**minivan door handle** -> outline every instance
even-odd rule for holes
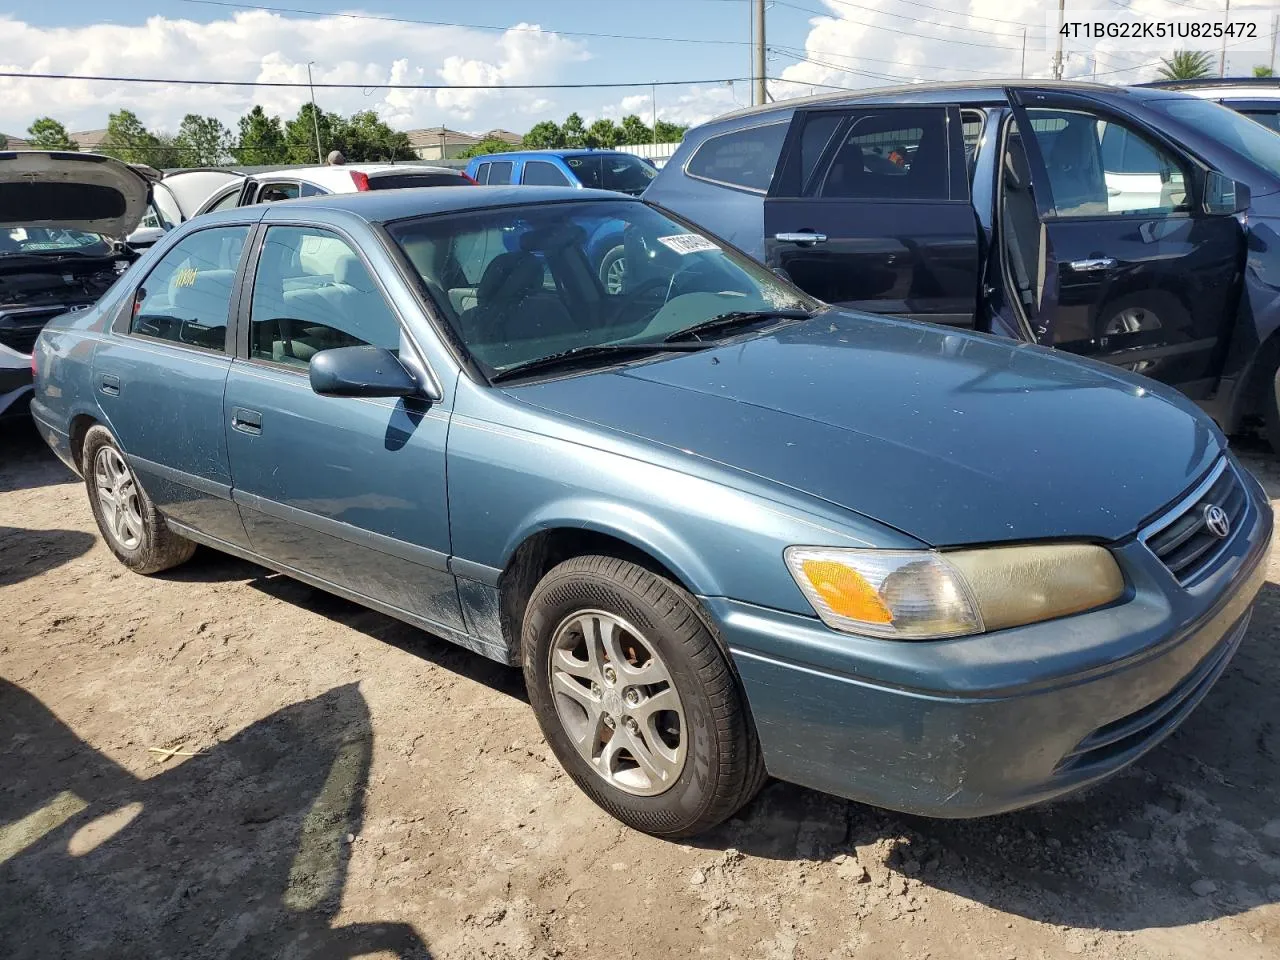
[[[1068,262],[1068,266],[1075,272],[1089,272],[1114,269],[1117,264],[1116,258],[1108,257],[1090,258],[1072,261]]]
[[[234,429],[243,433],[256,436],[261,434],[261,412],[237,407],[232,409],[231,416],[231,424]]]
[[[102,393],[111,396],[118,396],[120,393],[121,382],[118,376],[105,374],[100,377],[100,389]]]
[[[774,238],[777,242],[804,244],[814,244],[826,242],[827,238],[825,234],[807,230],[802,231],[777,233]]]

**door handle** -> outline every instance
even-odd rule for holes
[[[120,393],[121,382],[118,376],[110,375],[102,375],[100,379],[100,389],[102,393],[112,396],[118,396]]]
[[[1066,265],[1076,272],[1088,272],[1114,269],[1117,264],[1117,259],[1110,257],[1104,257],[1100,258],[1091,258],[1071,261]]]
[[[778,242],[804,244],[813,244],[826,242],[827,238],[825,234],[807,230],[803,231],[791,232],[783,232],[775,234],[774,239]]]
[[[231,422],[233,429],[249,435],[261,435],[261,413],[255,411],[237,407],[232,409]]]

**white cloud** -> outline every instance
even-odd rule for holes
[[[343,114],[371,108],[399,128],[436,125],[526,126],[529,110],[553,106],[539,91],[388,90],[379,83],[513,84],[556,81],[570,64],[588,57],[583,44],[525,22],[501,32],[340,17],[292,18],[260,11],[239,13],[208,23],[156,16],[139,26],[100,24],[69,28],[42,28],[11,18],[0,18],[0,70],[210,79],[306,82],[309,60],[315,82],[368,83],[368,89],[315,91],[320,107]],[[21,135],[36,116],[51,115],[73,130],[104,126],[108,113],[123,107],[134,111],[151,128],[174,130],[188,111],[215,115],[230,125],[255,103],[290,118],[309,95],[305,88],[166,86],[0,78],[0,131]]]

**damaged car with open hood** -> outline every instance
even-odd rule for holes
[[[138,226],[150,208],[152,179],[145,169],[104,156],[79,152],[0,151],[0,418],[25,415],[32,388],[31,352],[41,329],[54,316],[90,308],[138,256],[123,242]]]

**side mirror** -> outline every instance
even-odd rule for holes
[[[1246,211],[1251,203],[1250,188],[1245,184],[1231,179],[1216,171],[1208,171],[1205,183],[1204,211],[1212,215],[1230,215]]]
[[[394,354],[385,348],[373,346],[351,346],[320,351],[312,357],[309,366],[310,383],[314,392],[321,395],[347,397],[406,397],[420,394],[419,385]]]

